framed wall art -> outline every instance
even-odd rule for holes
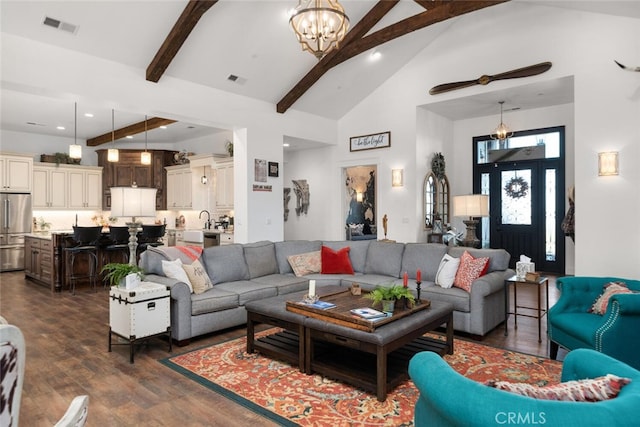
[[[276,162],[268,162],[268,176],[271,177],[278,177],[279,175],[279,164]]]
[[[350,152],[365,150],[380,148],[385,148],[390,147],[391,144],[390,131],[374,134],[358,136],[350,138]]]

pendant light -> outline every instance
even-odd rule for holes
[[[118,162],[119,160],[119,153],[118,149],[114,148],[109,148],[108,151],[107,160],[110,162]],[[112,144],[114,144],[115,138],[115,134],[114,115],[114,111],[112,108]]]
[[[206,175],[206,166],[203,166],[203,176],[201,176],[201,183],[205,185],[208,183],[208,177]]]
[[[500,101],[500,123],[491,136],[492,139],[495,139],[501,142],[511,137],[513,133],[503,122],[503,105],[505,101]]]
[[[82,149],[81,145],[77,144],[77,101],[74,104],[74,144],[69,146],[69,157],[73,159],[81,159],[82,155]]]
[[[141,164],[146,165],[150,165],[151,163],[151,152],[150,154],[147,150],[147,115],[145,115],[145,151],[141,153]]]

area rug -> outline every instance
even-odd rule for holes
[[[378,402],[375,396],[353,387],[315,375],[305,375],[292,365],[255,354],[246,354],[246,338],[240,338],[161,360],[163,364],[257,413],[285,426],[413,426],[413,410],[419,393],[411,381],[407,380],[389,393],[385,402]],[[486,346],[457,338],[454,343],[454,354],[445,356],[445,360],[458,372],[471,379],[481,382],[492,379],[543,385],[559,383],[562,363],[548,359]],[[271,329],[255,335],[260,336],[276,332]]]

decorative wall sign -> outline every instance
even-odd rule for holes
[[[268,162],[268,176],[271,177],[278,177],[279,175],[279,166],[277,162]]]
[[[256,192],[270,192],[272,191],[272,187],[271,185],[255,184],[253,186],[253,191]]]
[[[254,159],[254,181],[259,182],[267,182],[267,161],[262,159]]]
[[[385,148],[390,147],[391,143],[390,136],[390,131],[381,133],[359,136],[350,138],[350,151],[352,152],[356,151],[380,148]]]

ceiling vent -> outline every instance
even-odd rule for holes
[[[227,78],[227,80],[233,82],[237,84],[244,85],[247,81],[247,79],[236,75],[230,74]]]
[[[45,17],[42,24],[73,34],[77,33],[78,26],[68,23],[49,17]]]

